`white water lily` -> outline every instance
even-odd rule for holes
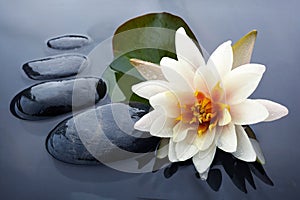
[[[204,178],[213,160],[217,147],[226,152],[232,153],[237,158],[249,162],[255,161],[260,150],[259,146],[250,141],[242,125],[254,124],[259,122],[276,120],[288,114],[287,108],[279,104],[268,100],[248,99],[258,85],[265,70],[265,66],[260,64],[245,64],[233,69],[233,54],[231,44],[231,40],[220,45],[212,54],[206,63],[202,55],[196,45],[186,34],[184,28],[180,28],[176,31],[175,40],[176,52],[178,61],[167,57],[162,58],[159,65],[141,61],[131,60],[134,62],[142,62],[142,65],[148,66],[158,73],[159,80],[150,80],[137,84],[132,87],[133,92],[142,97],[148,99],[154,110],[142,117],[135,125],[134,128],[142,131],[149,131],[151,135],[163,138],[169,138],[168,157],[171,162],[183,161],[192,158],[194,164],[197,170]]]

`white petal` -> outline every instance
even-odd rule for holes
[[[242,66],[238,67],[231,71],[228,75],[223,78],[223,86],[225,90],[226,94],[226,101],[230,104],[236,104],[241,102],[248,98],[255,90],[257,87],[260,81],[265,70],[265,66],[257,64],[247,64]]]
[[[238,125],[234,126],[236,127],[237,143],[237,149],[236,151],[232,153],[235,157],[241,160],[248,162],[254,162],[256,159],[256,154],[252,145],[245,131],[242,126]]]
[[[231,45],[231,41],[227,41],[222,44],[213,52],[208,61],[207,66],[211,68],[216,68],[218,72],[221,77],[225,76],[231,70],[233,61],[233,54]]]
[[[176,94],[175,94],[177,98],[178,102],[181,106],[194,104],[194,103],[196,99],[194,93],[195,92],[182,92],[176,91]]]
[[[150,134],[154,136],[165,138],[172,137],[173,135],[173,127],[175,124],[175,120],[171,118],[169,118],[162,114],[163,115],[161,115],[155,119],[151,126],[150,130]]]
[[[289,111],[288,110],[285,106],[282,105],[272,101],[262,99],[258,99],[254,101],[256,101],[265,106],[265,107],[268,111],[269,112],[269,116],[264,120],[267,121],[271,121],[279,119],[287,115]]]
[[[193,161],[194,165],[199,173],[201,174],[208,170],[214,158],[216,150],[216,146],[215,145],[211,145],[211,147],[205,151],[200,151],[195,155],[193,157]],[[206,156],[203,156],[204,155]]]
[[[159,148],[158,146],[156,157],[161,159],[166,157],[168,156],[168,152],[169,146],[168,147],[169,141],[169,139],[167,138],[162,138],[160,141]]]
[[[264,65],[255,63],[248,63],[250,64],[246,64],[239,66],[239,67],[232,70],[231,73],[257,73],[262,75],[265,72],[266,68]]]
[[[213,69],[206,66],[198,68],[195,74],[193,82],[194,82],[194,90],[196,90],[204,92],[209,95],[209,91],[216,85],[220,78],[219,77],[216,70]]]
[[[237,138],[234,124],[232,123],[229,124],[225,126],[221,127],[220,126],[218,130],[220,131],[218,140],[217,141],[217,147],[226,152],[235,152],[237,148]]]
[[[162,108],[165,113],[168,117],[175,118],[179,116],[180,114],[180,109],[178,105],[178,99],[174,93],[170,91],[166,91],[166,92],[159,93],[153,96],[149,99],[150,104],[155,108],[158,106]]]
[[[172,73],[176,73],[183,77],[184,79],[189,80],[193,78],[195,73],[196,69],[195,69],[188,63],[184,61],[182,62],[178,61],[168,57],[163,57],[160,62],[160,65],[168,68],[168,70],[172,70]],[[172,77],[165,77],[170,81],[175,79]],[[163,67],[162,68],[163,70]]]
[[[214,128],[210,131],[209,129],[204,133],[200,136],[197,135],[197,132],[194,134],[198,136],[194,139],[194,144],[198,147],[200,151],[203,151],[209,148],[213,142],[215,137],[216,128]]]
[[[162,114],[161,111],[157,110],[154,110],[150,112],[145,115],[134,124],[134,128],[141,131],[145,131],[149,132],[150,130],[150,128],[153,122]]]
[[[178,90],[183,91],[191,90],[192,92],[193,84],[193,80],[195,72],[195,71],[192,67],[188,65],[184,65],[181,63],[173,59],[166,57],[165,57],[161,59],[160,63],[162,70],[163,73],[165,77],[170,83],[172,85]]]
[[[175,150],[177,157],[180,161],[184,161],[194,156],[199,150],[193,143],[193,141],[195,137],[195,133],[193,132],[188,134],[185,139],[179,142],[175,143]]]
[[[265,159],[259,144],[257,140],[250,138],[249,138],[252,145],[254,149],[257,156],[257,158],[261,164],[265,164]]]
[[[171,138],[169,141],[169,150],[168,157],[171,162],[175,162],[179,161],[176,154],[175,148],[175,144]]]
[[[230,106],[230,112],[232,117],[232,121],[234,124],[243,125],[253,124],[264,121],[268,116],[269,114],[267,109],[262,105],[256,101],[254,100],[248,99],[242,102],[242,103]]]
[[[187,62],[196,69],[197,68],[205,65],[205,62],[198,48],[192,40],[187,35],[184,29],[185,28],[180,27],[176,32],[175,39],[176,53],[179,60],[179,61],[183,60],[186,62]]]
[[[130,62],[138,71],[146,80],[165,80],[165,79],[160,66],[156,64],[137,59],[130,59]]]
[[[153,81],[147,81],[136,84],[132,86],[132,91],[138,95],[144,98],[148,99],[152,96],[165,91],[170,90],[170,86],[169,85],[166,81],[155,80]]]
[[[185,139],[187,135],[187,133],[191,130],[195,130],[195,127],[192,126],[186,123],[184,123],[181,121],[179,122],[174,126],[173,131],[173,137],[172,137],[174,142],[179,142]]]
[[[222,115],[220,119],[219,120],[218,125],[220,126],[224,126],[230,123],[232,118],[231,117],[229,110],[226,108],[225,108],[222,113]]]

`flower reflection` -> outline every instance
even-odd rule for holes
[[[273,182],[268,176],[263,167],[258,161],[254,162],[247,162],[240,160],[236,158],[231,154],[218,149],[216,153],[215,158],[210,168],[206,181],[212,190],[217,191],[219,190],[222,184],[222,174],[220,168],[224,167],[224,170],[231,180],[236,187],[243,192],[247,194],[246,180],[251,185],[254,190],[256,187],[253,176],[254,175],[267,185],[273,186]],[[179,167],[183,166],[192,165],[191,159],[183,162],[172,163],[167,167],[165,168],[164,173],[165,178],[169,178],[173,176],[177,171]],[[200,178],[199,172],[196,172],[196,178]]]

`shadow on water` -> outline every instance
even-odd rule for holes
[[[232,155],[223,151],[218,149],[213,162],[206,181],[212,190],[217,191],[219,190],[222,182],[222,175],[220,167],[223,167],[226,173],[230,178],[234,185],[240,190],[247,194],[246,181],[251,185],[253,189],[257,189],[254,181],[253,176],[254,175],[266,184],[272,186],[274,185],[272,181],[268,176],[265,171],[262,165],[258,162],[248,162],[242,161],[236,158]],[[192,165],[192,160],[187,161],[178,163],[173,163],[168,166],[164,171],[164,177],[168,178],[172,177],[178,170],[182,166]],[[196,171],[196,177],[200,179],[199,175]]]

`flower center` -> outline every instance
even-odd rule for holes
[[[176,121],[181,121],[185,123],[189,123],[191,125],[198,125],[198,129],[197,132],[199,136],[200,136],[208,130],[212,130],[217,124],[220,114],[225,108],[229,109],[229,106],[225,104],[219,103],[214,103],[211,99],[206,96],[201,92],[197,91],[194,93],[195,99],[195,100],[194,104],[180,106],[182,110],[182,114],[178,117],[177,116]]]

